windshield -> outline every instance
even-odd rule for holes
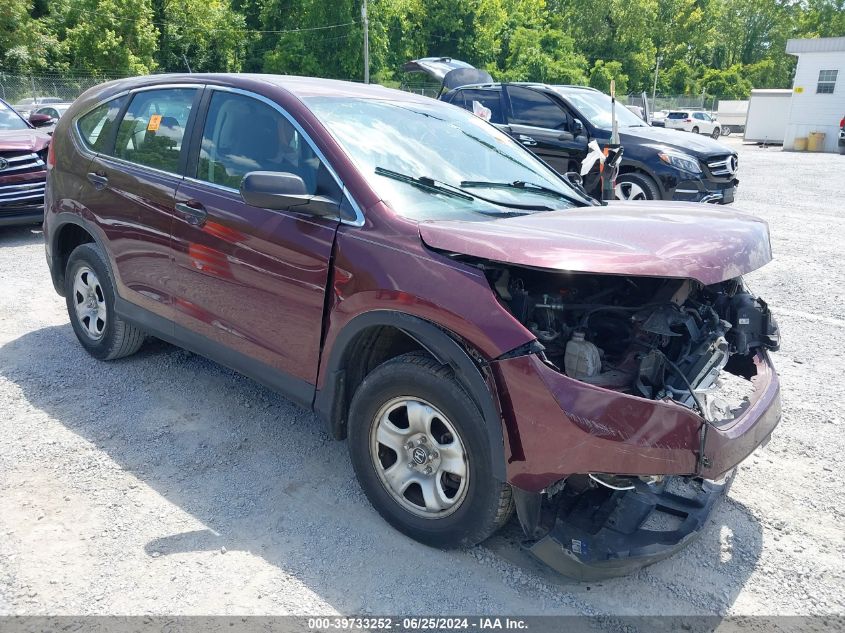
[[[444,219],[481,220],[554,208],[558,209],[589,204],[557,175],[497,128],[463,109],[432,100],[428,103],[328,97],[312,97],[303,99],[350,157],[373,188],[397,214],[417,220]],[[513,182],[528,183],[534,186],[510,186]],[[461,183],[469,183],[472,188],[463,188]],[[481,188],[479,182],[490,184]]]
[[[0,102],[0,130],[24,130],[30,128],[27,124],[13,109],[2,102]]]
[[[555,87],[555,91],[566,99],[595,127],[608,130],[612,128],[611,109],[611,98],[603,93],[584,90],[577,90]],[[619,127],[641,127],[646,125],[644,120],[629,110],[622,104],[617,101],[616,116]]]

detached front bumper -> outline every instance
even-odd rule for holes
[[[561,574],[584,581],[593,581],[627,574],[671,556],[685,547],[700,535],[710,516],[728,491],[732,479],[730,475],[722,482],[670,478],[658,484],[647,485],[639,481],[636,490],[616,491],[600,488],[577,494],[567,494],[567,489],[558,495],[553,526],[543,537],[528,545],[528,551],[539,560]]]
[[[716,479],[736,466],[769,436],[781,419],[779,380],[766,351],[758,351],[753,360],[753,392],[747,406],[731,420],[719,425],[706,425],[697,413],[674,402],[649,400],[587,384],[567,377],[547,365],[535,354],[500,360],[492,363],[500,393],[507,443],[506,449],[508,481],[524,491],[539,492],[572,474],[601,473],[624,475],[685,475]]]

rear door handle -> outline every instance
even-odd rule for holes
[[[532,137],[527,135],[519,134],[518,139],[523,145],[530,146],[537,146],[537,141]]]
[[[202,226],[206,221],[208,213],[203,206],[195,203],[195,207],[187,203],[176,203],[175,209],[179,215],[185,219],[187,223],[193,226]]]
[[[95,172],[88,172],[87,175],[87,179],[89,180],[96,190],[101,190],[105,188],[108,184],[108,178],[104,174],[100,174]]]

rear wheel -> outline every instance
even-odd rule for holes
[[[649,177],[643,174],[635,173],[627,173],[617,177],[614,188],[615,198],[619,200],[652,200],[660,198],[659,191],[655,182]]]
[[[512,510],[511,488],[493,477],[492,455],[485,422],[477,408],[447,367],[420,353],[410,353],[386,362],[369,374],[356,391],[349,411],[349,448],[353,467],[365,493],[377,511],[395,528],[420,542],[437,547],[450,547],[480,543],[508,520]]]
[[[692,133],[697,134],[699,133],[699,128],[698,126],[694,126],[691,131]]]
[[[114,288],[104,255],[98,245],[87,242],[75,248],[68,259],[65,275],[65,296],[70,320],[78,340],[88,353],[99,360],[112,360],[135,353],[143,343],[145,336],[143,332],[117,317],[114,310]]]

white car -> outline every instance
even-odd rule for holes
[[[671,129],[675,129],[689,131],[698,134],[705,134],[710,136],[715,139],[721,135],[721,125],[718,120],[714,118],[706,112],[694,110],[675,110],[669,112],[665,119],[664,127]]]

